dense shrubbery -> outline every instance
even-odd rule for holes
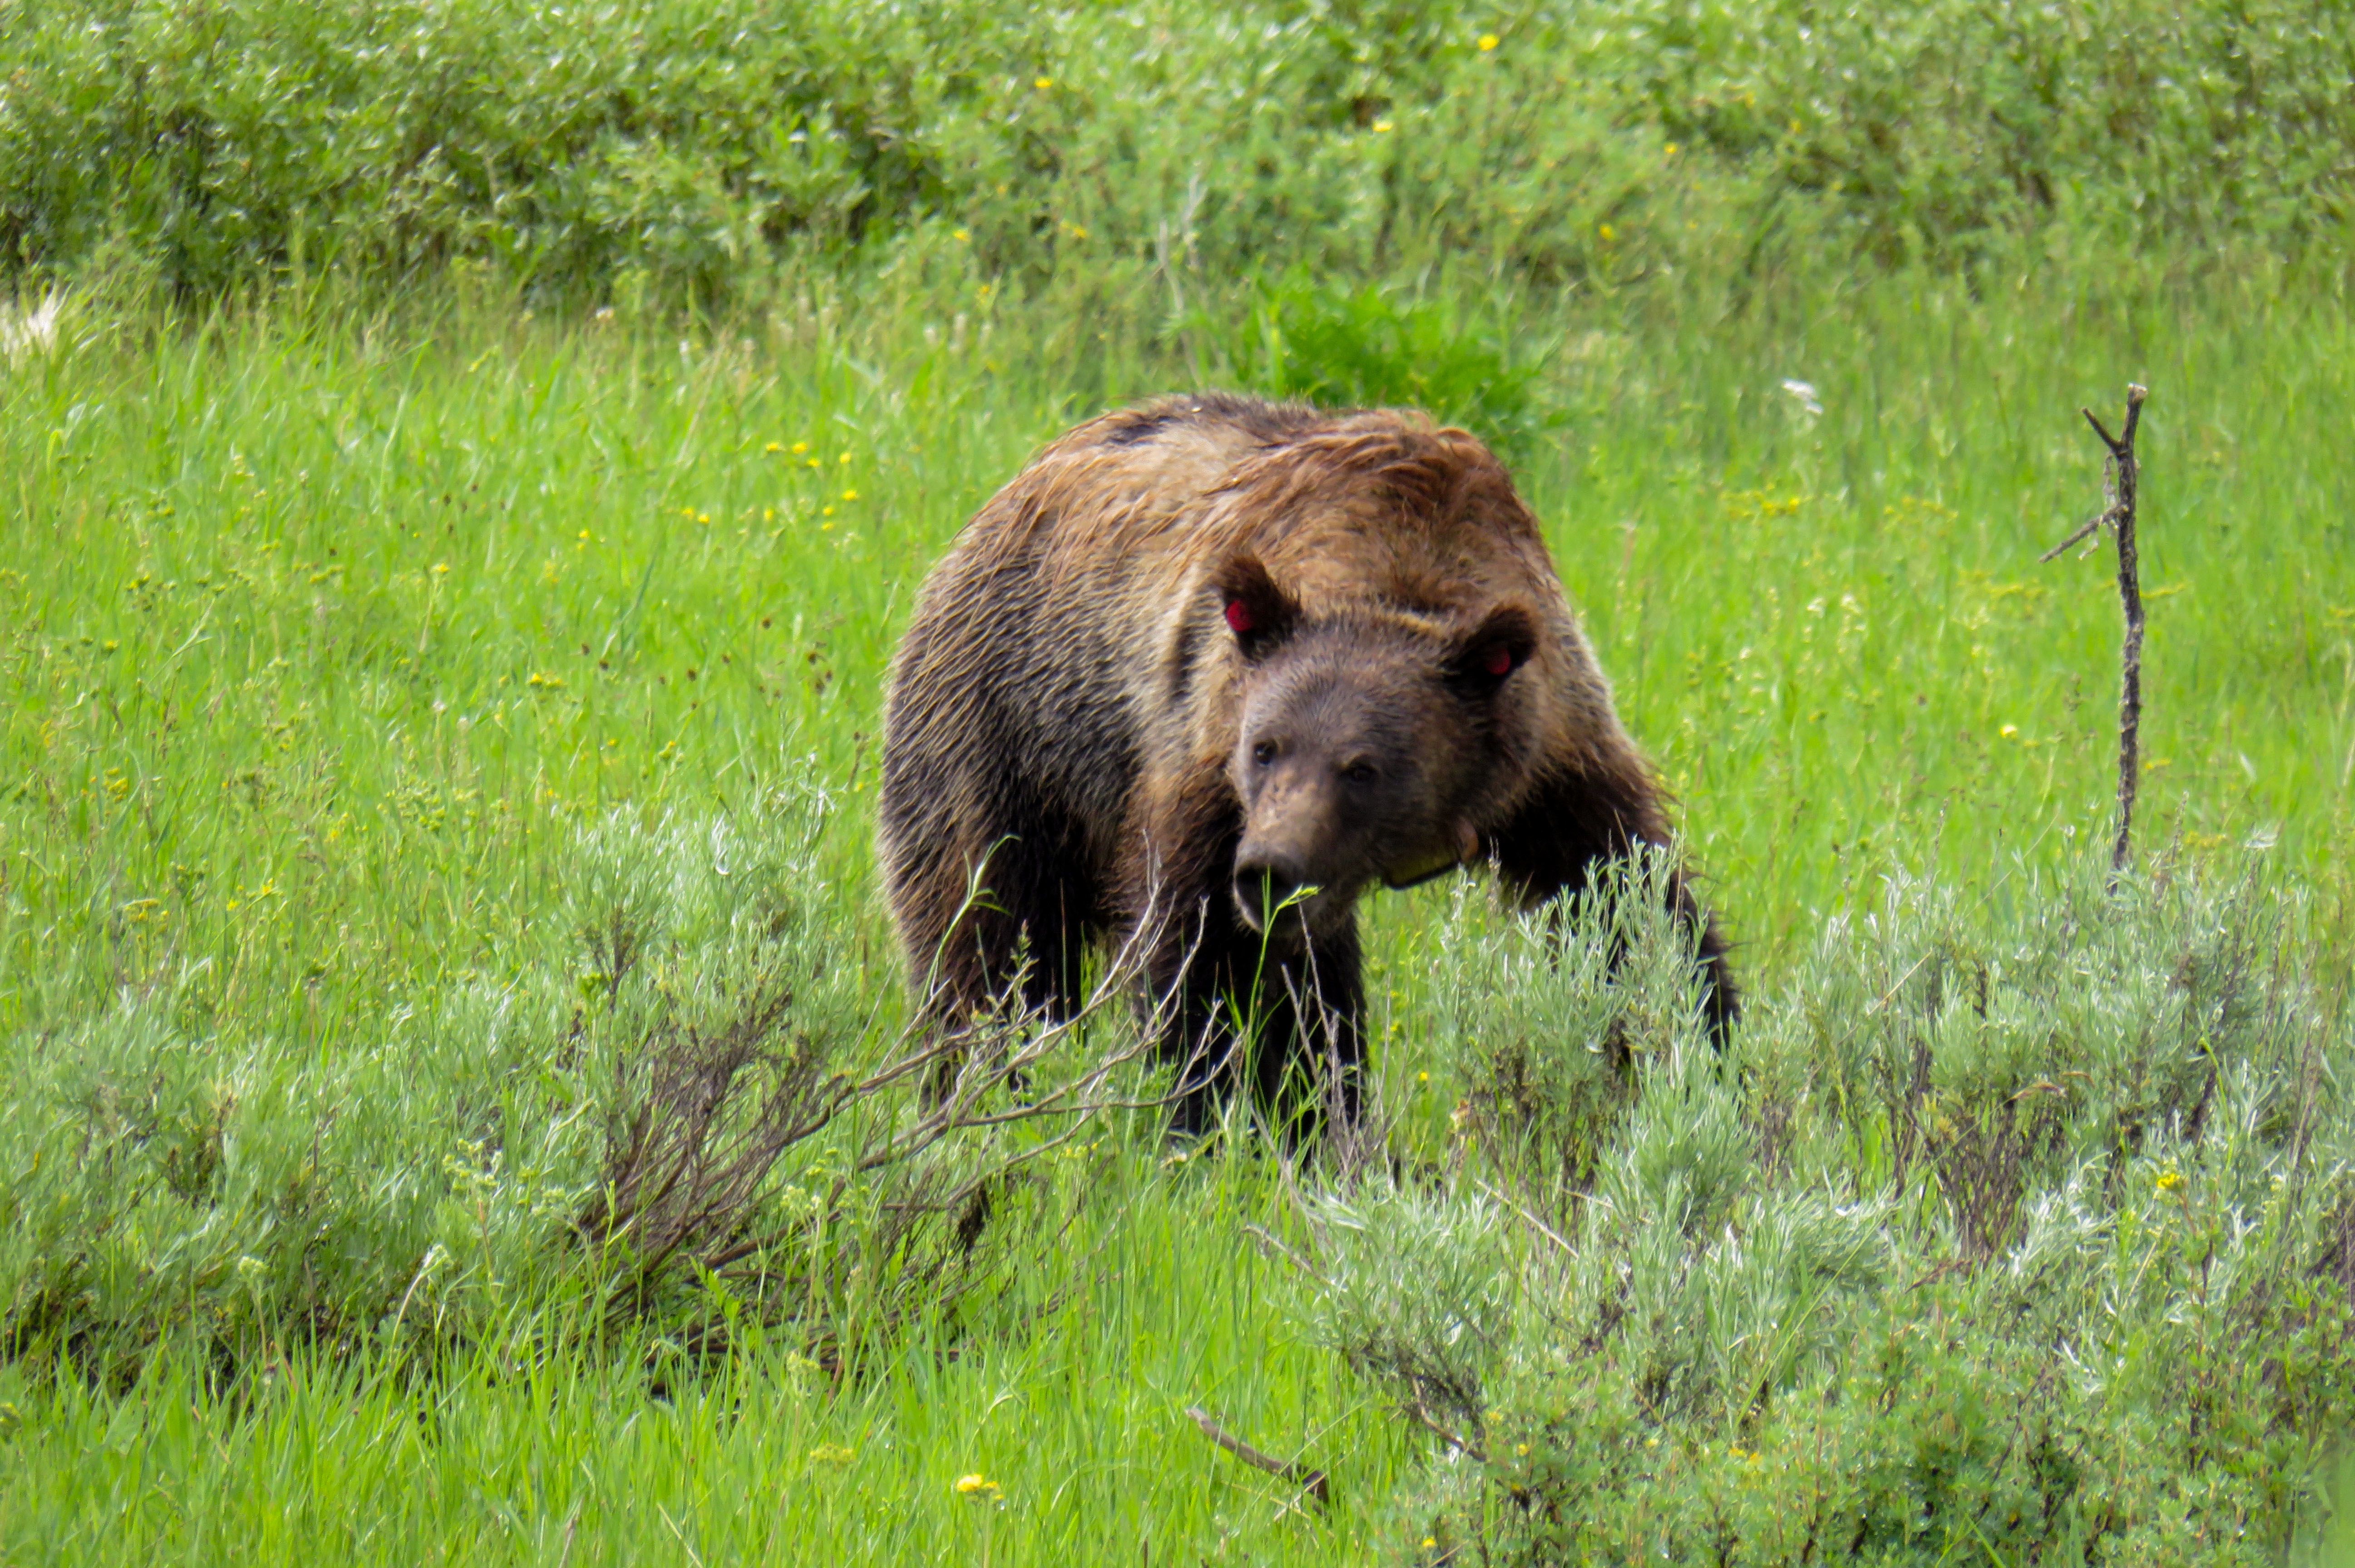
[[[888,1098],[859,1084],[893,1060],[874,1027],[871,985],[841,953],[853,921],[816,859],[829,803],[815,792],[788,789],[693,823],[621,812],[582,824],[550,869],[565,889],[560,911],[505,983],[470,975],[318,1058],[290,1039],[192,1038],[170,988],[90,1014],[47,1042],[0,1087],[0,1150],[14,1176],[0,1198],[0,1359],[72,1367],[103,1385],[127,1386],[160,1349],[180,1349],[227,1375],[290,1338],[338,1359],[429,1360],[460,1348],[532,1358],[619,1329],[713,1349],[793,1320],[789,1342],[840,1356],[853,1318],[871,1328],[915,1310],[936,1319],[1021,1249],[1018,1128],[973,1132],[956,1125],[957,1099],[917,1111],[904,1070]]]
[[[1689,1018],[1674,927],[1595,907],[1582,951],[1623,943],[1636,959],[1615,983],[1593,961],[1550,962],[1540,930],[1460,928],[1442,992],[1459,1000],[1439,1040],[1466,1089],[1459,1179],[1437,1189],[1377,1188],[1316,1211],[1325,1273],[1315,1312],[1327,1336],[1412,1412],[1486,1461],[1443,1482],[1434,1539],[1480,1538],[1487,1561],[1917,1561],[1957,1551],[2008,1561],[2270,1562],[2355,1392],[2355,1125],[2348,1028],[2307,966],[2300,901],[2252,872],[2216,879],[2166,860],[2109,894],[2097,880],[2019,891],[1998,917],[1932,885],[1900,882],[1869,918],[1834,923],[1789,988],[1762,999],[1728,1055],[1713,1054]]]
[[[2068,234],[2292,241],[2342,229],[2355,171],[2355,25],[2343,6],[2284,0],[2250,5],[1850,8],[1613,1],[1608,5],[1257,3],[1213,11],[1154,3],[1051,12],[979,4],[760,5],[739,0],[565,7],[518,0],[194,6],[80,0],[0,11],[0,265],[67,269],[123,248],[197,291],[327,257],[380,271],[472,256],[542,290],[594,291],[624,265],[712,291],[800,248],[842,255],[919,237],[996,276],[1035,279],[1078,259],[1092,273],[1160,271],[1181,302],[1187,282],[1275,262],[1376,277],[1456,262],[1543,282],[1635,280],[1701,253],[1746,263],[1793,232],[1881,257],[1969,257],[1992,237],[2063,222]]]
[[[2355,1390],[2355,1129],[2345,1012],[2318,987],[2300,901],[2253,869],[2220,878],[2172,859],[2122,885],[2023,886],[1998,915],[1930,883],[1899,883],[1870,917],[1833,923],[1793,983],[1768,990],[1723,1055],[1691,1016],[1685,941],[1649,890],[1593,895],[1571,914],[1572,941],[1461,900],[1440,945],[1428,1059],[1463,1096],[1445,1166],[1406,1179],[1346,1178],[1306,1199],[1305,1312],[1325,1338],[1415,1419],[1478,1462],[1431,1472],[1430,1540],[1527,1563],[1737,1552],[1742,1562],[1918,1561],[1963,1547],[2061,1562],[2269,1562],[2299,1525]],[[1055,1266],[1036,1228],[1089,1190],[1015,1174],[1063,1140],[976,1125],[908,1160],[869,1158],[919,1125],[911,1080],[837,1125],[811,1116],[719,1200],[690,1213],[784,1106],[841,1108],[842,1070],[877,1060],[857,982],[836,952],[844,916],[810,855],[824,803],[794,794],[698,823],[592,822],[561,859],[566,915],[507,985],[466,981],[328,1059],[176,1035],[167,998],[125,1005],[50,1040],[10,1083],[5,1125],[16,1177],[0,1200],[0,1283],[9,1356],[127,1386],[161,1348],[233,1373],[288,1339],[373,1364],[457,1350],[528,1362],[632,1319],[626,1342],[703,1351],[773,1341],[837,1358],[911,1312],[937,1324],[973,1286]],[[1092,1133],[1131,1166],[1155,1147],[1149,1118]],[[749,1043],[698,1110],[684,1077]],[[646,1165],[640,1133],[695,1123],[710,1125]],[[1032,1095],[1073,1072],[1042,1058]]]

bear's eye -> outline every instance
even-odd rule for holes
[[[1355,785],[1369,785],[1379,779],[1379,772],[1371,763],[1358,761],[1342,769],[1342,776],[1348,783]]]
[[[1272,763],[1277,753],[1277,747],[1273,741],[1263,741],[1256,743],[1252,749],[1252,759],[1256,764],[1263,767]]]

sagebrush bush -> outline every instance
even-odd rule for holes
[[[1070,1210],[1032,1168],[1094,1122],[1109,1092],[1128,1093],[1138,1037],[1124,1014],[1092,1023],[1094,1055],[1068,1047],[1080,1031],[1007,1019],[1001,1049],[1031,1067],[1022,1102],[977,1066],[944,1105],[916,1092],[942,1045],[882,1025],[855,950],[855,907],[824,872],[833,799],[801,784],[752,792],[706,816],[617,808],[561,827],[551,913],[493,976],[464,969],[328,1051],[295,1037],[192,1039],[167,995],[124,997],[29,1044],[0,1086],[0,1155],[16,1175],[0,1194],[0,1357],[125,1387],[160,1350],[190,1354],[226,1376],[284,1348],[405,1364],[461,1352],[527,1358],[611,1340],[709,1353],[773,1339],[843,1361],[911,1317],[954,1328],[960,1302],[1039,1254],[1038,1226]]]
[[[554,1299],[597,1303],[620,1285],[680,1287],[679,1272],[646,1276],[683,1244],[670,1230],[652,1244],[624,1225],[586,1223],[607,1205],[614,1134],[648,1099],[647,1080],[697,1044],[762,1029],[747,1053],[749,1103],[773,1077],[855,1066],[867,1027],[831,956],[840,916],[813,860],[824,797],[783,794],[735,815],[646,824],[625,813],[589,823],[550,870],[570,889],[570,906],[507,979],[471,975],[381,1019],[374,1036],[316,1052],[296,1039],[187,1038],[176,1024],[171,996],[131,997],[28,1047],[7,1078],[0,1133],[15,1179],[0,1197],[0,1340],[12,1359],[69,1354],[91,1376],[128,1377],[157,1343],[176,1338],[232,1364],[265,1343],[295,1337],[349,1353],[371,1344],[416,1348],[546,1330],[537,1315]],[[722,1128],[751,1107],[730,1104]]]
[[[2343,231],[2355,159],[2355,28],[2343,6],[2285,0],[2172,8],[1982,6],[1953,0],[1891,12],[1774,5],[1323,3],[1273,0],[1212,10],[1155,3],[1058,11],[978,4],[762,5],[744,0],[561,7],[527,0],[354,0],[190,8],[129,0],[78,0],[0,11],[0,265],[61,269],[128,250],[182,289],[206,291],[331,261],[392,274],[464,256],[545,291],[600,293],[618,268],[724,293],[783,254],[868,255],[910,238],[1016,281],[1070,272],[1185,292],[1242,267],[1405,278],[1444,263],[1552,283],[1627,283],[1710,258],[1747,270],[1777,246],[1968,260],[2010,233],[2300,242]]]
[[[1494,1161],[1510,1168],[1518,1181],[1556,1196],[1592,1185],[1596,1162],[1643,1090],[1646,1072],[1708,1054],[1705,1025],[1697,1008],[1691,940],[1668,913],[1663,859],[1651,857],[1615,869],[1545,917],[1471,935],[1469,890],[1459,890],[1454,912],[1460,936],[1449,944],[1447,982],[1435,988],[1434,1044],[1463,1075],[1471,1110]],[[1591,939],[1562,943],[1559,928],[1565,923]]]
[[[1462,908],[1438,986],[1458,1010],[1439,1038],[1475,1108],[1455,1175],[1434,1187],[1377,1186],[1316,1211],[1321,1276],[1306,1309],[1351,1361],[1482,1464],[1438,1473],[1436,1534],[1499,1560],[1938,1561],[1955,1552],[2049,1562],[2266,1562],[2290,1542],[2355,1396],[2355,1316],[2348,1297],[2354,1042],[2307,933],[2303,896],[2248,864],[2203,866],[2168,854],[2109,889],[2102,867],[2057,884],[2015,874],[1976,901],[1932,881],[1898,880],[1869,915],[1833,922],[1792,981],[1759,997],[1721,1056],[1697,1039],[1661,977],[1683,954],[1675,931],[1592,900],[1574,912],[1560,962],[1534,923],[1487,930]],[[1615,974],[1589,956],[1617,947],[1631,960]]]

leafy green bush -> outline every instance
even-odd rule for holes
[[[782,254],[861,255],[907,240],[987,273],[1033,281],[1059,272],[1199,290],[1241,267],[1398,278],[1457,265],[1539,282],[1628,283],[1692,264],[1755,266],[1768,245],[1967,257],[2018,230],[2295,240],[2343,232],[2355,160],[2355,27],[2343,7],[2289,0],[2177,7],[1987,8],[1955,0],[1890,12],[1774,5],[1528,4],[1500,11],[1405,1],[1315,5],[1276,0],[1210,11],[1160,1],[1062,11],[981,5],[761,6],[747,0],[621,1],[584,10],[527,0],[353,0],[184,7],[126,0],[78,0],[0,13],[0,254],[9,268],[68,269],[128,249],[181,289],[207,290],[328,259],[391,273],[467,256],[540,289],[601,291],[615,267],[638,267],[708,292],[739,285]]]
[[[2289,1541],[2355,1397],[2355,1109],[2344,1093],[2355,1048],[2315,968],[2300,898],[2249,869],[2210,873],[2171,858],[2108,891],[2097,869],[2062,886],[2025,885],[1996,913],[1927,882],[1898,882],[1870,917],[1834,923],[1790,987],[1761,999],[1722,1058],[1700,1040],[1673,975],[1682,944],[1672,926],[1585,907],[1560,965],[1542,964],[1547,932],[1460,920],[1441,988],[1466,998],[1442,1038],[1474,1107],[1457,1179],[1434,1189],[1380,1185],[1312,1210],[1320,1277],[1309,1309],[1324,1335],[1416,1417],[1482,1462],[1438,1479],[1433,1547],[1476,1540],[1489,1561],[1936,1562],[1954,1552],[2050,1562],[2267,1562]],[[1618,943],[1634,957],[1616,976],[1585,956]],[[1509,1136],[1529,1127],[1575,1129],[1567,1145]]]
[[[1370,284],[1347,293],[1317,285],[1298,273],[1262,286],[1240,326],[1225,335],[1224,352],[1236,381],[1274,397],[1333,407],[1401,406],[1420,409],[1443,421],[1474,429],[1509,454],[1521,455],[1555,421],[1539,402],[1544,357],[1489,328],[1461,320],[1450,301],[1402,298]]]

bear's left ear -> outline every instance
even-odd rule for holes
[[[1535,617],[1522,605],[1508,603],[1494,608],[1475,629],[1459,639],[1446,660],[1446,676],[1451,684],[1472,695],[1491,695],[1532,656],[1539,641],[1539,628]]]
[[[1241,554],[1229,560],[1212,578],[1213,586],[1220,599],[1223,618],[1246,659],[1260,658],[1290,634],[1298,616],[1298,605],[1277,586],[1258,557]]]

